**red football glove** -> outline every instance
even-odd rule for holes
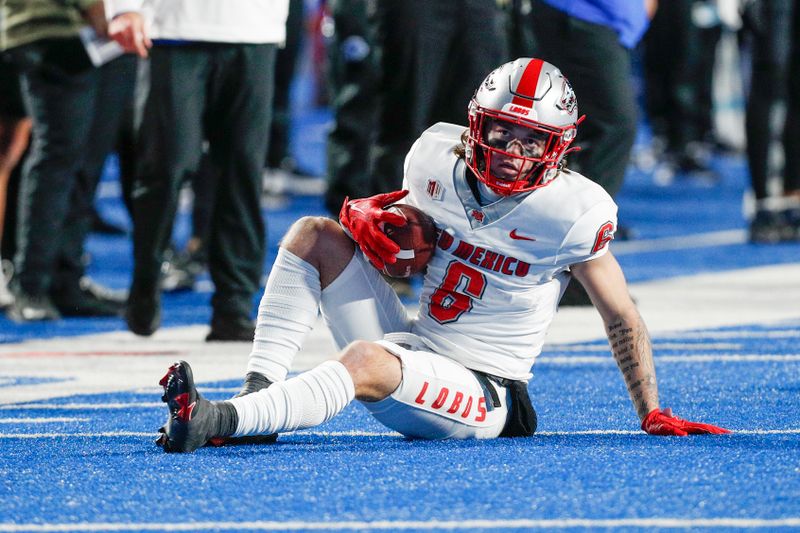
[[[655,409],[650,412],[643,420],[641,426],[642,430],[651,435],[674,436],[686,436],[689,434],[724,434],[731,433],[729,430],[709,424],[699,423],[687,421],[672,415],[672,410],[668,408],[663,410]]]
[[[396,202],[405,197],[409,191],[403,190],[376,195],[368,198],[351,200],[345,198],[339,216],[340,222],[370,261],[377,269],[383,270],[386,263],[393,265],[396,261],[396,254],[400,251],[400,247],[383,233],[383,224],[388,223],[398,226],[404,226],[406,222],[405,218],[398,214],[385,211],[383,208]]]

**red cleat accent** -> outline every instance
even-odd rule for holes
[[[178,366],[177,364],[172,364],[174,365],[170,366],[167,372],[161,379],[158,384],[163,387],[166,387],[170,376]]]
[[[196,402],[189,403],[189,393],[184,393],[175,397],[174,401],[179,405],[179,409],[176,414],[177,418],[183,422],[188,422],[191,420],[192,412],[196,404]]]

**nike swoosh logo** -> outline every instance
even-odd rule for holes
[[[516,228],[510,232],[509,236],[513,239],[517,240],[536,241],[536,239],[532,237],[523,236],[518,234]]]

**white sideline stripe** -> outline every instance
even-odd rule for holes
[[[728,339],[747,338],[793,338],[800,337],[800,330],[792,329],[793,330],[753,331],[698,331],[680,332],[669,334],[663,334],[664,337],[689,338],[695,339],[700,338]]]
[[[113,431],[109,432],[87,433],[0,433],[0,439],[28,439],[61,438],[103,438],[136,437],[153,438],[158,436],[157,432]],[[386,432],[378,432],[350,430],[346,431],[320,432],[308,431],[287,432],[282,435],[325,437],[402,437],[399,433],[390,431]],[[536,436],[578,436],[601,435],[644,435],[643,431],[637,430],[595,429],[591,430],[563,431],[547,431],[537,432]],[[732,429],[733,436],[740,435],[800,435],[800,427],[791,429],[765,429],[746,430]]]
[[[687,355],[653,356],[657,363],[700,363],[723,362],[800,362],[800,354],[783,354],[779,355],[761,354],[695,354]],[[536,365],[545,365],[549,364],[562,365],[597,364],[615,363],[610,353],[606,356],[548,356],[544,354],[537,361]]]
[[[10,424],[21,423],[36,424],[47,423],[70,422],[85,422],[91,420],[88,418],[60,417],[56,417],[52,418],[0,418],[0,424]]]
[[[615,242],[612,246],[614,255],[619,256],[644,252],[652,252],[696,248],[710,246],[718,246],[743,243],[747,241],[747,234],[745,230],[726,230],[722,231],[709,232],[685,236],[669,237],[654,239]]]
[[[300,521],[204,522],[172,523],[90,523],[86,522],[69,524],[0,524],[0,531],[33,531],[37,532],[62,531],[133,531],[137,530],[162,531],[235,530],[259,530],[264,531],[287,530],[367,530],[448,529],[497,529],[520,528],[553,529],[580,528],[620,528],[624,527],[661,528],[760,528],[795,527],[800,525],[800,517],[785,517],[774,519],[739,518],[663,518],[585,519],[570,518],[554,519],[482,519],[460,520],[398,521],[336,521],[322,522]]]
[[[701,363],[724,362],[782,362],[789,363],[800,362],[800,354],[783,354],[779,355],[761,354],[696,354],[692,355],[664,356],[655,356],[655,360],[659,363]],[[9,404],[0,405],[0,410],[44,409],[63,410],[101,410],[164,407],[163,402],[133,402],[129,403],[71,403],[59,404],[49,403]],[[571,365],[594,364],[614,364],[614,360],[610,353],[602,356],[549,356],[545,354],[537,361],[536,365]],[[203,392],[238,392],[239,388],[215,388],[202,386],[198,388]],[[141,394],[157,394],[155,386],[153,389],[138,389],[134,392]]]
[[[48,403],[36,403],[16,405],[11,404],[7,405],[1,405],[0,410],[38,409],[65,410],[94,410],[144,408],[149,408],[164,407],[164,402],[132,402],[128,403],[110,403],[106,404],[94,403],[70,403],[66,404]]]
[[[99,438],[134,437],[143,437],[152,438],[157,437],[158,433],[154,432],[139,432],[115,431],[113,432],[83,433],[33,433],[29,434],[23,433],[12,433],[8,434],[0,433],[0,439],[22,439],[69,438],[73,437],[78,438]]]
[[[656,352],[659,350],[700,350],[704,349],[711,350],[735,350],[743,348],[741,343],[665,343],[653,342],[653,348]],[[544,357],[549,353],[580,352],[601,352],[610,353],[610,347],[606,344],[574,344],[576,345],[565,346],[555,345],[545,346],[542,353]]]
[[[202,393],[237,393],[241,391],[241,386],[233,387],[208,387],[200,385],[197,389]],[[163,388],[159,386],[154,386],[150,387],[143,387],[130,391],[135,394],[146,394],[148,395],[163,394]]]
[[[657,355],[653,358],[659,363],[711,363],[722,362],[749,363],[792,363],[800,360],[800,354],[789,354],[775,355],[754,353],[750,354],[710,354],[680,355]],[[584,365],[613,363],[614,359],[609,352],[607,356],[585,355],[549,356],[545,354],[535,361],[537,365]]]

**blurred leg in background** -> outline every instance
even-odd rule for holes
[[[529,54],[555,64],[571,82],[576,93],[580,115],[586,115],[586,119],[579,127],[575,144],[582,149],[568,156],[567,166],[599,184],[613,197],[618,193],[623,184],[638,126],[638,110],[633,84],[631,50],[646,28],[644,9],[641,3],[637,10],[619,4],[617,16],[605,24],[590,22],[540,0],[532,0],[532,8],[527,20],[533,31],[534,41]],[[563,306],[577,305],[584,306],[592,305],[589,296],[579,283],[570,283],[559,304]],[[623,38],[621,33],[614,25],[614,21],[627,19],[639,21],[641,29]],[[630,239],[630,230],[623,225],[623,215],[614,238],[620,240]]]
[[[262,172],[268,144],[272,102],[276,45],[270,43],[250,45],[212,44],[156,45],[151,51],[150,87],[140,130],[141,156],[133,197],[134,211],[134,273],[126,317],[130,330],[140,335],[151,335],[160,325],[160,278],[165,251],[170,243],[180,189],[184,182],[199,171],[204,140],[208,141],[210,162],[221,174],[211,210],[208,243],[210,272],[215,288],[211,301],[213,312],[208,340],[252,340],[253,326],[252,320],[253,298],[260,285],[266,246],[265,225],[261,211]]]
[[[197,172],[193,173],[184,187],[189,186],[192,192],[191,234],[182,250],[173,242],[166,251],[162,266],[161,289],[167,292],[176,292],[192,290],[197,279],[208,268],[208,245],[211,228],[211,221],[217,193],[220,183],[220,171],[213,164],[205,146]]]
[[[49,296],[61,248],[61,240],[73,198],[77,173],[81,166],[92,123],[94,103],[97,92],[98,70],[92,66],[80,40],[76,38],[45,39],[13,49],[14,58],[20,68],[23,94],[27,110],[33,119],[31,150],[23,166],[17,227],[17,245],[14,282],[15,300],[9,315],[19,321],[56,319],[61,316]]]
[[[795,0],[762,0],[750,3],[744,17],[746,27],[752,40],[752,69],[746,114],[747,158],[756,205],[756,211],[750,225],[750,241],[766,243],[798,239],[800,216],[796,203],[800,198],[798,159],[800,136],[797,117],[800,86],[798,60],[798,11]],[[773,174],[775,187],[770,187]],[[782,144],[783,150],[775,149]],[[784,165],[779,161],[782,154]],[[780,113],[782,106],[786,113]]]
[[[12,186],[12,176],[16,177],[14,185],[18,185],[19,171],[18,165],[27,149],[32,125],[31,119],[26,116],[19,83],[19,74],[14,66],[3,53],[0,57],[0,242],[2,246],[0,254],[0,309],[7,307],[13,302],[13,295],[8,289],[7,285],[13,270],[12,262],[3,260],[3,257],[13,257],[14,249],[13,229],[6,231],[14,226],[17,203],[16,198],[17,186]]]
[[[376,39],[380,48],[381,64],[381,82],[379,87],[378,130],[374,155],[371,193],[398,190],[402,185],[404,158],[418,136],[427,128],[440,121],[464,125],[465,114],[474,90],[491,70],[508,59],[508,43],[505,32],[508,13],[494,1],[478,0],[408,0],[401,2],[390,0],[378,0]]]
[[[275,70],[275,92],[274,99],[273,120],[270,132],[270,142],[266,159],[266,168],[272,170],[279,170],[290,175],[302,175],[298,163],[290,153],[291,112],[290,103],[291,87],[296,71],[304,33],[304,0],[290,0],[288,17],[286,23],[286,41],[283,48],[278,49]]]
[[[375,140],[379,71],[378,56],[373,34],[376,0],[332,0],[328,3],[333,24],[333,30],[328,47],[328,72],[333,126],[327,139],[327,191],[325,197],[325,207],[331,215],[337,216],[345,197],[363,197],[371,194],[370,173],[370,153]]]
[[[121,293],[114,293],[85,277],[84,250],[83,244],[93,225],[95,215],[94,202],[96,190],[108,156],[118,147],[122,132],[127,127],[123,121],[129,116],[126,112],[133,104],[137,59],[131,55],[123,55],[98,68],[98,76],[96,94],[93,104],[93,118],[89,135],[91,142],[87,143],[75,181],[70,209],[67,215],[60,243],[60,252],[50,292],[52,300],[63,316],[113,316],[122,313],[126,297]]]

